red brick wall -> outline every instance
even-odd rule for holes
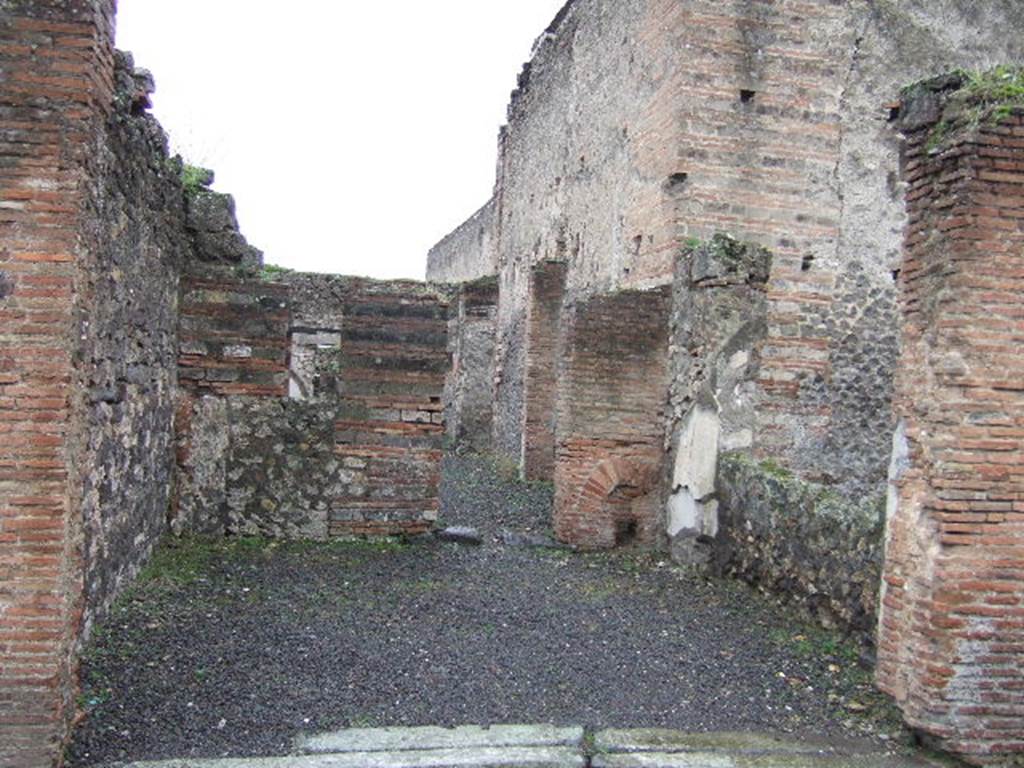
[[[0,764],[7,766],[42,766],[54,763],[74,709],[75,675],[74,648],[82,608],[81,535],[73,459],[77,438],[72,363],[76,333],[73,314],[82,209],[85,155],[110,105],[112,89],[112,1],[74,0],[63,3],[8,3],[0,27],[0,254],[0,484]]]
[[[339,380],[342,406],[349,414],[336,424],[337,455],[359,481],[351,484],[345,496],[335,499],[329,518],[329,535],[422,533],[430,529],[439,509],[440,470],[444,432],[443,393],[447,368],[447,305],[425,292],[399,289],[402,284],[353,279],[345,300]]]
[[[290,312],[290,293],[287,286],[256,279],[242,279],[224,270],[183,276],[179,337],[179,379],[184,390],[196,394],[241,395],[283,397],[287,395]]]
[[[897,406],[906,436],[906,451],[897,448],[888,525],[877,677],[880,687],[894,695],[910,724],[940,739],[943,746],[982,763],[1001,753],[1024,754],[1024,371],[1022,296],[1024,292],[1024,118],[1020,114],[962,137],[937,153],[927,151],[933,120],[909,128],[905,165],[910,219],[902,273],[903,349],[897,379]]]
[[[523,470],[525,479],[551,481],[554,475],[555,447],[555,401],[559,362],[559,333],[565,288],[567,265],[559,262],[543,262],[534,266],[531,272],[526,324],[527,347],[523,441]]]
[[[669,288],[646,291],[627,291],[593,298],[575,307],[569,314],[566,342],[566,357],[557,398],[558,429],[556,455],[554,528],[559,539],[586,548],[605,548],[633,542],[643,545],[652,545],[663,528],[658,493],[651,492],[660,474],[664,451],[664,429],[669,373],[668,346],[671,300]]]

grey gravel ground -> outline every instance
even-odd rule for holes
[[[506,527],[543,529],[551,508],[548,488],[505,481],[483,459],[450,457],[445,468],[443,516],[446,522],[477,525],[488,533],[483,546],[471,547],[428,540],[410,543],[282,543],[190,540],[162,548],[152,565],[97,632],[84,662],[86,717],[68,754],[73,767],[114,760],[199,756],[255,756],[287,753],[296,734],[348,726],[534,722],[624,727],[659,726],[689,730],[755,730],[844,737],[863,732],[895,731],[855,660],[857,653],[831,635],[802,625],[757,594],[735,583],[707,581],[650,556],[621,554],[588,555],[504,546],[494,541],[495,532]]]

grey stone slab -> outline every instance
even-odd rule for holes
[[[319,754],[277,758],[195,759],[129,763],[120,768],[585,768],[585,758],[578,749],[570,747],[514,747],[416,750],[384,752],[350,752],[339,754]]]
[[[477,529],[465,526],[451,526],[435,533],[437,538],[443,541],[454,542],[464,544],[477,545],[481,544],[483,540],[481,535]]]
[[[927,764],[915,759],[892,755],[865,754],[849,755],[773,754],[731,754],[723,752],[633,752],[635,753],[595,754],[591,764],[592,768],[918,768]]]
[[[580,747],[583,737],[583,727],[557,727],[550,725],[529,725],[510,724],[487,726],[470,725],[452,728],[434,727],[354,728],[300,737],[296,743],[297,750],[306,753],[328,753],[475,748],[562,746]]]
[[[738,732],[690,733],[667,729],[650,728],[646,729],[608,729],[597,732],[594,739],[595,749],[604,753],[652,751],[665,753],[703,751],[722,751],[739,754],[769,752],[812,753],[828,751],[825,745],[787,740],[767,734]]]
[[[558,541],[552,537],[544,534],[519,532],[507,530],[502,530],[499,537],[505,545],[514,547],[547,549],[560,550],[571,550],[571,547]]]

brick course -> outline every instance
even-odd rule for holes
[[[1019,110],[1007,119],[958,134],[932,150],[930,139],[938,115],[908,121],[904,163],[909,217],[901,284],[903,350],[897,377],[897,409],[902,421],[893,465],[879,640],[878,683],[898,701],[909,724],[937,738],[944,747],[984,764],[1007,754],[1024,754],[1024,568],[1024,363],[1020,352],[1023,330],[1020,300],[1024,285],[1024,117]],[[910,116],[920,116],[921,102],[911,102]],[[943,97],[929,92],[918,99],[938,101]]]

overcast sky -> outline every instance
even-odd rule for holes
[[[136,65],[152,70],[157,82],[153,111],[187,160],[216,170],[215,188],[235,195],[240,224],[250,243],[264,250],[268,262],[297,269],[373,276],[423,278],[428,247],[468,217],[490,197],[494,179],[497,132],[522,63],[528,59],[532,44],[555,15],[564,0],[392,0],[386,2],[339,0],[189,0],[119,0],[117,45],[134,53]]]

